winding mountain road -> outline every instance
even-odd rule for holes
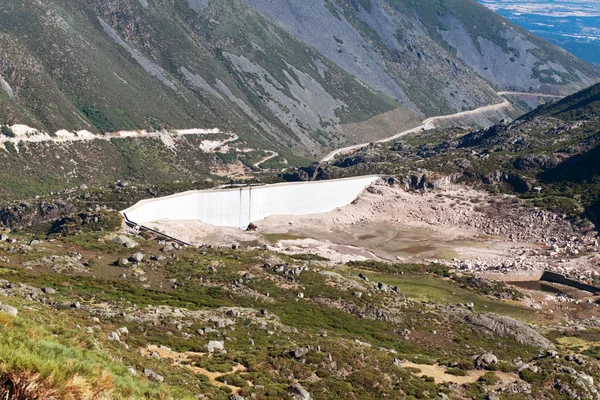
[[[330,153],[321,160],[321,163],[330,161],[338,155],[348,153],[355,150],[369,146],[372,143],[383,143],[388,142],[409,134],[418,132],[422,130],[429,130],[435,128],[435,122],[443,120],[451,119],[480,114],[491,111],[498,111],[512,106],[508,100],[504,100],[503,102],[478,108],[473,110],[465,111],[448,115],[431,117],[423,121],[421,125],[398,133],[390,137],[372,142],[359,144],[338,149]]]
[[[329,162],[337,156],[351,152],[368,146],[372,143],[383,143],[388,142],[409,134],[418,132],[422,130],[429,130],[435,128],[435,122],[469,116],[481,114],[492,111],[498,111],[512,107],[511,103],[506,98],[503,102],[491,105],[485,106],[472,110],[460,112],[454,114],[431,117],[423,121],[421,125],[398,133],[390,137],[373,142],[358,144],[338,149],[333,151],[320,160],[320,163]],[[513,92],[505,91],[496,93],[501,96],[515,95],[519,95],[535,97],[562,98],[562,96],[544,94]]]
[[[269,153],[269,155],[265,157],[258,162],[254,164],[254,167],[260,169],[265,169],[259,166],[269,160],[279,156],[279,153],[269,150],[265,150],[265,152]]]
[[[542,94],[537,93],[517,92],[507,91],[503,91],[501,92],[497,92],[498,95],[505,96],[511,95],[516,96],[530,97],[547,98],[555,98],[559,99],[565,97],[560,95]]]

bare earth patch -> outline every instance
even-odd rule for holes
[[[504,268],[530,270],[552,269],[558,272],[571,271],[595,271],[596,260],[591,254],[597,246],[596,240],[582,235],[565,220],[558,216],[522,206],[514,197],[503,195],[497,196],[458,185],[449,185],[444,189],[432,191],[407,191],[400,187],[379,183],[367,188],[352,204],[327,213],[299,216],[272,216],[254,223],[259,228],[254,232],[244,232],[237,229],[213,227],[196,221],[157,221],[152,227],[193,244],[265,246],[274,251],[295,254],[316,254],[327,258],[336,263],[368,259],[407,262],[425,262],[433,260],[461,268],[466,261],[466,269],[475,272],[493,272]],[[565,250],[552,251],[558,242]]]
[[[205,353],[190,352],[180,353],[161,347],[154,345],[149,345],[148,347],[142,350],[142,354],[149,357],[154,353],[158,354],[161,359],[168,359],[173,360],[173,366],[177,366],[188,369],[194,373],[201,374],[208,377],[212,385],[219,387],[228,386],[234,393],[238,393],[242,388],[235,386],[223,383],[217,380],[219,377],[231,374],[245,371],[246,369],[243,365],[239,364],[234,365],[232,370],[224,373],[218,372],[211,372],[206,369],[191,365],[181,364],[184,362],[190,361],[194,358],[203,357]]]
[[[436,364],[432,365],[417,364],[403,360],[402,367],[406,367],[419,369],[421,372],[414,374],[421,377],[424,376],[429,376],[434,378],[436,384],[447,383],[467,384],[475,382],[489,371],[483,370],[474,370],[466,371],[467,375],[465,376],[457,376],[446,373],[447,367]],[[495,374],[499,380],[498,384],[501,386],[511,383],[520,381],[520,378],[515,373],[506,373],[498,371],[494,371]]]

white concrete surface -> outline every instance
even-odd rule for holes
[[[121,211],[131,221],[139,225],[162,220],[197,220],[211,225],[244,229],[252,222],[256,222],[272,215],[305,215],[328,212],[351,203],[366,188],[381,177],[372,175],[359,177],[333,180],[310,182],[288,183],[251,187],[217,190],[191,191],[161,198],[143,200],[128,209]]]

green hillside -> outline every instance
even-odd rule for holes
[[[363,132],[361,137],[350,140],[361,141],[387,136],[389,130],[412,126],[426,116],[452,113],[501,101],[494,89],[515,89],[568,94],[600,78],[599,70],[509,24],[474,1],[394,1],[385,2],[330,0],[323,2],[266,2],[259,0],[194,1],[178,0],[119,1],[9,0],[0,4],[0,122],[12,124],[21,123],[53,132],[60,129],[85,129],[97,132],[136,129],[211,127],[235,131],[255,146],[315,157],[347,143],[350,132]],[[487,64],[491,58],[502,62],[500,70]],[[378,125],[377,118],[391,121],[388,129]],[[514,87],[504,82],[509,74]]]

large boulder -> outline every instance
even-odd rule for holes
[[[164,381],[164,377],[162,375],[158,374],[151,370],[147,368],[145,368],[144,371],[144,373],[149,380],[151,381],[158,382],[160,383]]]
[[[292,399],[297,400],[310,400],[312,399],[310,393],[305,389],[298,383],[288,387],[287,390]]]
[[[0,303],[0,311],[2,312],[13,316],[16,317],[18,313],[18,310],[14,307],[4,304]]]
[[[145,257],[143,253],[138,252],[134,254],[129,258],[134,262],[139,262],[143,261],[144,257]]]
[[[138,246],[138,243],[134,240],[124,235],[118,235],[113,238],[113,243],[119,244],[123,245],[128,248],[134,248]]]
[[[486,353],[477,357],[475,361],[475,366],[478,368],[484,369],[489,368],[493,365],[498,363],[498,360],[496,356],[491,353]]]
[[[213,353],[216,351],[220,351],[224,350],[224,342],[222,341],[209,341],[208,346],[207,344],[207,349],[209,353]]]
[[[485,314],[468,314],[464,317],[464,321],[471,325],[479,327],[497,336],[509,336],[518,342],[522,344],[546,350],[555,349],[555,345],[532,328],[526,324],[508,316],[501,316],[496,314],[489,313]]]

